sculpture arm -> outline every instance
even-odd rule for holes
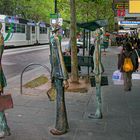
[[[57,49],[58,47],[58,51],[60,62],[61,68],[63,75],[63,79],[66,80],[68,79],[68,75],[65,65],[63,56],[60,44],[58,37],[55,37],[56,43]]]
[[[1,33],[0,34],[0,59],[2,58],[3,50],[4,46],[3,48],[4,43],[4,39]],[[0,60],[0,61],[1,61],[2,60]]]
[[[100,42],[97,38],[96,42],[95,49],[93,56],[94,64],[94,73],[97,75],[103,73],[104,71],[103,65],[101,61],[101,50],[99,42],[100,44]]]

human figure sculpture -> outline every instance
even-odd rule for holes
[[[5,76],[4,75],[2,68],[2,66],[1,62],[4,49],[4,39],[2,33],[0,32],[0,97],[3,93],[4,95],[4,87],[7,85]],[[5,136],[9,136],[10,134],[10,128],[8,126],[6,118],[4,111],[1,111],[0,114],[0,138],[4,138]],[[0,31],[2,29],[2,23],[0,23]]]
[[[97,119],[101,119],[102,117],[102,106],[101,91],[101,76],[104,71],[103,66],[101,62],[101,51],[100,42],[100,38],[103,33],[104,32],[100,29],[97,29],[96,32],[96,36],[97,34],[96,38],[95,47],[93,58],[94,62],[94,71],[93,71],[95,75],[96,87],[96,110],[95,114],[91,113],[89,116],[89,118]]]
[[[51,75],[54,83],[54,86],[56,90],[56,121],[55,128],[51,129],[50,132],[54,135],[61,135],[67,132],[69,127],[68,126],[67,116],[65,103],[64,88],[68,88],[68,80],[67,82],[68,77],[68,73],[67,73],[63,57],[60,43],[59,34],[59,28],[55,27],[54,27],[52,31],[52,35],[50,39],[51,46],[50,44],[51,58],[52,71]]]

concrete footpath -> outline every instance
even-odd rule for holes
[[[103,119],[97,120],[87,118],[89,113],[94,113],[96,108],[95,103],[95,88],[89,88],[89,91],[86,93],[76,93],[68,92],[65,94],[66,98],[66,104],[68,117],[69,127],[70,127],[69,132],[64,135],[60,136],[54,136],[49,133],[50,128],[53,128],[55,123],[55,118],[56,106],[55,102],[50,102],[46,94],[45,88],[35,89],[23,89],[23,95],[20,94],[20,76],[18,76],[8,80],[8,85],[4,92],[11,92],[13,97],[14,103],[14,108],[6,111],[7,120],[10,127],[12,135],[5,138],[5,140],[139,140],[140,138],[140,80],[133,80],[133,84],[132,91],[126,93],[123,89],[123,86],[114,85],[111,79],[113,71],[117,70],[117,56],[116,52],[114,48],[107,50],[106,54],[102,53],[102,59],[105,69],[104,75],[107,75],[109,80],[109,85],[102,87],[102,97]],[[24,77],[24,81],[27,81],[33,78],[37,74],[40,72],[36,69],[26,73]]]

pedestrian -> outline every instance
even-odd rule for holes
[[[65,38],[65,31],[63,30],[62,34],[63,32],[63,38]]]
[[[63,54],[66,55],[71,56],[71,40],[69,40],[69,43],[65,46],[65,50]],[[80,56],[80,50],[78,46],[77,47],[77,56]],[[68,72],[71,72],[71,66],[68,66],[66,67]],[[78,67],[79,73],[81,73],[81,68],[79,64]]]
[[[132,83],[132,73],[137,70],[138,66],[138,60],[136,54],[132,48],[131,44],[128,42],[123,46],[123,49],[120,54],[119,56],[118,63],[118,69],[121,70],[119,71],[123,73],[124,83],[124,90],[127,91],[131,91]],[[125,59],[126,58],[130,58],[133,66],[133,70],[129,71],[128,72],[124,71],[123,67]]]
[[[1,32],[2,27],[2,23],[0,23],[0,97],[3,93],[4,95],[4,87],[7,85],[5,76],[4,75],[2,68],[2,66],[1,62],[4,49],[4,40],[3,36]],[[4,111],[1,111],[0,114],[0,138],[4,138],[5,136],[9,136],[10,134],[10,128],[8,126],[6,118]]]
[[[51,42],[50,48],[51,52],[51,61],[52,69],[51,71],[52,75],[51,75],[54,82],[54,86],[56,90],[56,121],[55,128],[51,129],[50,132],[54,135],[61,135],[67,132],[68,130],[68,125],[66,109],[65,103],[64,88],[68,88],[68,83],[67,78],[68,80],[68,74],[66,70],[62,53],[59,37],[58,37],[59,35],[58,30],[59,32],[59,27],[56,26],[52,31],[52,34],[50,42]]]

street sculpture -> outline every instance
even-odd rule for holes
[[[68,80],[67,82],[68,77],[68,73],[67,73],[63,57],[61,47],[61,42],[59,36],[59,30],[60,28],[55,25],[52,28],[52,34],[50,38],[50,48],[51,66],[51,75],[52,79],[56,92],[56,121],[55,128],[51,129],[50,132],[54,135],[61,135],[67,132],[69,127],[68,125],[67,116],[66,108],[65,104],[65,100],[64,89],[67,88],[68,88]]]
[[[0,97],[2,95],[4,91],[3,92],[3,88],[7,85],[5,76],[4,75],[2,68],[2,66],[1,62],[4,49],[4,39],[1,32],[0,33]],[[9,136],[10,134],[10,128],[8,126],[6,118],[4,111],[1,111],[0,114],[0,138],[4,138],[5,136]],[[2,23],[0,23],[0,31],[2,28]]]
[[[102,117],[102,106],[101,91],[101,80],[102,74],[104,71],[103,66],[101,60],[101,45],[100,47],[101,42],[99,41],[101,41],[101,37],[103,33],[103,29],[99,28],[101,29],[97,29],[96,32],[96,37],[95,48],[93,56],[94,66],[94,71],[93,71],[95,75],[96,87],[96,111],[94,115],[93,113],[89,114],[89,118],[97,119],[101,119]]]

